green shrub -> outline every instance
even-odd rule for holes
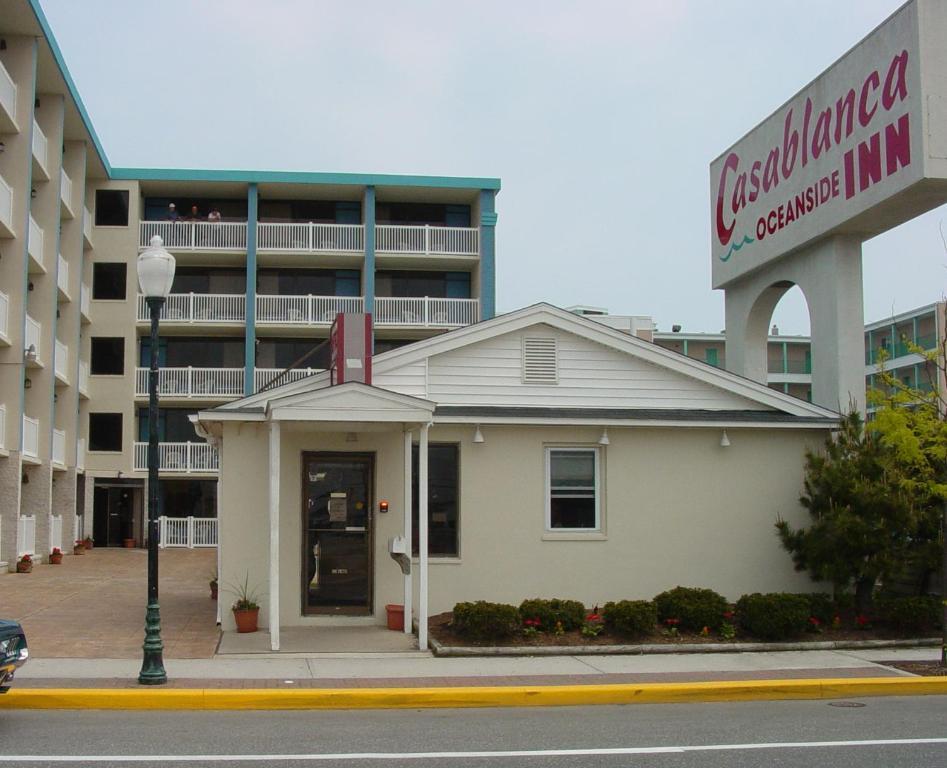
[[[805,595],[809,604],[809,616],[816,618],[821,625],[827,627],[831,626],[834,618],[838,614],[839,610],[834,599],[826,593],[813,593]]]
[[[606,603],[603,610],[603,617],[606,627],[620,635],[635,637],[646,635],[654,631],[657,619],[657,612],[653,602],[641,600],[624,600],[622,601]]]
[[[584,623],[586,612],[584,605],[580,602],[572,600],[550,599],[541,599],[537,598],[524,600],[519,607],[520,616],[524,619],[539,619],[541,631],[553,631],[556,627],[557,622],[561,622],[563,630],[568,631],[579,629]]]
[[[936,596],[915,596],[909,597],[879,598],[876,602],[876,610],[879,617],[893,628],[906,632],[919,632],[933,629],[941,626],[942,608],[941,599]]]
[[[520,629],[520,618],[516,607],[511,605],[482,601],[457,603],[454,607],[451,627],[461,636],[480,641],[490,641],[510,637]]]
[[[761,640],[778,641],[797,637],[805,632],[809,624],[810,606],[808,596],[788,593],[756,593],[742,596],[736,604],[737,617],[744,630]]]
[[[719,630],[724,621],[724,614],[728,609],[728,603],[723,596],[710,589],[678,587],[655,596],[654,601],[659,621],[663,623],[668,619],[678,619],[680,630],[699,632],[705,627],[715,632]]]

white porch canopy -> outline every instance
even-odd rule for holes
[[[353,382],[332,387],[277,396],[266,402],[262,417],[269,424],[269,620],[272,651],[278,651],[280,646],[279,619],[279,509],[280,499],[279,478],[281,429],[283,425],[304,423],[342,430],[360,425],[388,425],[392,428],[400,426],[404,433],[404,534],[409,546],[412,539],[412,431],[419,430],[419,579],[418,642],[421,649],[427,648],[428,622],[428,433],[435,407],[433,402]],[[405,634],[412,633],[413,573],[404,574],[404,590]]]

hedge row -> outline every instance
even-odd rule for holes
[[[838,624],[839,612],[844,606],[827,594],[755,593],[742,596],[732,609],[723,596],[709,589],[678,587],[655,596],[654,601],[628,600],[607,603],[599,615],[591,615],[580,601],[555,599],[528,599],[517,606],[483,601],[459,603],[454,607],[451,628],[460,635],[478,641],[494,641],[508,638],[522,631],[565,632],[581,629],[585,635],[589,626],[602,622],[612,633],[628,638],[638,638],[653,634],[657,625],[674,632],[713,633],[732,639],[737,626],[749,635],[767,641],[791,640],[807,632]],[[940,597],[880,598],[876,604],[876,618],[891,627],[906,632],[929,631],[939,627],[942,607]],[[869,617],[858,616],[855,623],[865,627],[870,621]]]

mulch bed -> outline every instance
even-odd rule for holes
[[[530,636],[517,634],[499,641],[476,641],[459,635],[450,629],[451,611],[429,617],[429,630],[431,635],[444,646],[464,647],[547,647],[562,646],[566,647],[652,644],[657,645],[692,644],[706,644],[759,642],[758,638],[750,636],[737,629],[735,637],[731,640],[724,640],[714,633],[707,636],[683,632],[673,635],[660,629],[647,636],[631,638],[611,633],[605,628],[597,637],[585,637],[577,630],[559,635],[543,632]],[[879,640],[912,639],[912,636],[883,627],[856,629],[842,627],[837,630],[827,628],[820,632],[807,633],[794,640],[815,642],[828,641]],[[900,663],[892,665],[906,670]],[[918,672],[917,674],[935,674]]]
[[[889,662],[878,662],[886,666],[896,668],[915,675],[924,676],[947,676],[947,667],[942,667],[939,661],[897,661]]]

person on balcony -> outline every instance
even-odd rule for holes
[[[207,217],[207,221],[213,223],[221,223],[221,216],[220,212],[216,206],[213,206]]]
[[[199,212],[198,206],[196,205],[192,205],[190,213],[187,220],[195,222],[203,220]]]
[[[180,220],[180,217],[177,211],[175,203],[171,202],[169,205],[167,218],[169,221],[176,222]]]

